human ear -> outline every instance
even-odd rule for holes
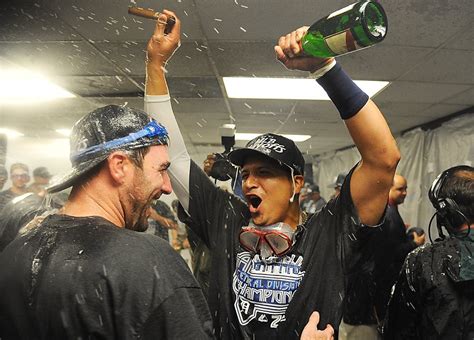
[[[294,177],[295,189],[295,193],[298,194],[300,193],[302,188],[304,185],[304,177],[301,175],[295,175]]]
[[[113,181],[117,184],[123,184],[126,180],[129,175],[131,170],[133,166],[131,162],[125,153],[121,151],[111,153],[107,159],[107,161],[109,174]]]

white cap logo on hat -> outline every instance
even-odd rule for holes
[[[275,138],[270,137],[266,136],[262,136],[246,147],[251,148],[257,150],[266,154],[270,154],[272,150],[275,152],[279,153],[283,153],[286,149],[284,145],[277,143]]]

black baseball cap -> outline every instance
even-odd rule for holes
[[[52,176],[49,172],[47,168],[45,167],[38,167],[33,170],[33,175],[34,177],[38,177],[50,179]]]
[[[312,183],[307,186],[307,192],[310,193],[320,193],[320,190],[318,185],[314,184],[313,185]]]
[[[73,127],[70,139],[70,157],[72,168],[69,173],[47,188],[48,192],[57,192],[74,185],[77,180],[107,158],[115,150],[132,150],[154,145],[168,145],[168,134],[165,128],[157,122],[144,111],[124,106],[109,105],[94,110],[79,120]]]
[[[233,150],[228,156],[231,162],[236,165],[242,167],[247,157],[256,154],[264,155],[276,161],[280,164],[293,169],[294,173],[299,175],[303,175],[305,162],[302,154],[294,142],[294,141],[283,136],[271,133],[266,133],[255,138],[248,142],[244,148]]]

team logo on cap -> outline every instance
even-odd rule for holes
[[[255,139],[256,140],[250,142],[250,144],[246,147],[257,150],[268,155],[273,151],[279,153],[283,153],[286,149],[287,148],[283,145],[278,143],[276,139],[274,137],[268,136],[262,136]]]

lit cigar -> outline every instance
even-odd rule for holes
[[[139,7],[132,6],[128,7],[128,9],[129,14],[149,19],[156,20],[157,20],[159,16],[162,13],[158,12],[157,12],[152,9],[147,9]],[[167,35],[171,30],[176,21],[175,17],[170,16],[167,20],[165,31]]]

